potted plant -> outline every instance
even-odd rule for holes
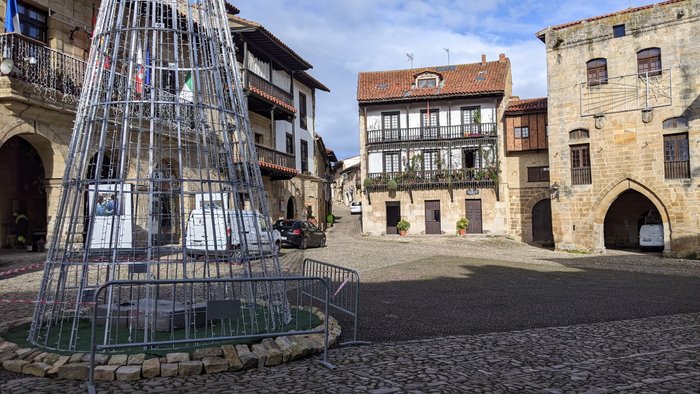
[[[398,184],[396,180],[392,179],[390,179],[387,183],[387,189],[390,191],[396,191],[398,188]]]
[[[410,227],[410,223],[407,220],[403,219],[398,222],[396,226],[400,236],[405,236],[407,232]]]
[[[332,213],[328,213],[326,217],[326,220],[328,227],[332,227],[335,219],[334,215]]]
[[[456,228],[459,235],[465,235],[468,228],[470,222],[469,219],[463,217],[459,219],[456,223]]]

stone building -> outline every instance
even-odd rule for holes
[[[553,241],[551,222],[551,211],[548,154],[547,121],[547,98],[521,99],[512,96],[505,111],[505,151],[503,181],[507,185],[509,201],[509,233],[515,238],[524,242],[550,245]]]
[[[354,201],[359,201],[361,198],[360,193],[362,189],[360,174],[360,155],[349,157],[338,162],[333,173],[333,186],[332,193],[334,202],[348,206]]]
[[[696,39],[700,26],[700,2],[693,0],[672,0],[648,6],[633,8],[602,16],[546,28],[536,34],[545,43],[548,71],[548,122],[549,156],[554,241],[559,249],[603,250],[614,247],[639,247],[639,227],[646,223],[663,224],[665,252],[674,255],[696,255],[700,248],[700,181],[700,118],[700,73],[700,42]]]
[[[32,241],[44,238],[53,227],[74,119],[91,43],[92,22],[99,8],[99,2],[82,0],[68,1],[34,0],[30,2],[19,1],[21,32],[0,35],[0,46],[3,50],[3,66],[0,78],[0,221],[0,247],[13,246],[13,211],[23,212],[29,217]],[[243,71],[251,122],[254,130],[260,164],[269,198],[270,215],[277,216],[304,217],[310,206],[313,213],[327,206],[327,187],[320,187],[326,179],[317,176],[317,134],[315,128],[315,91],[328,89],[306,72],[312,66],[262,26],[238,17],[239,9],[227,4]],[[180,234],[183,220],[175,219],[188,213],[172,211],[173,220],[167,231],[175,238]],[[162,177],[174,177],[166,157],[159,170]],[[0,11],[4,16],[6,2],[1,2]],[[330,163],[323,161],[318,165],[330,167]],[[305,189],[314,189],[313,194],[305,194]],[[162,204],[173,208],[179,204]],[[94,173],[97,168],[87,168]]]
[[[497,61],[487,62],[484,54],[480,63],[413,69],[359,73],[358,85],[361,176],[363,184],[362,205],[363,231],[370,234],[397,234],[396,226],[401,218],[411,222],[410,234],[454,234],[456,221],[464,216],[470,220],[469,233],[507,233],[507,196],[499,179],[501,168],[503,128],[503,115],[512,86],[509,60],[502,53]]]

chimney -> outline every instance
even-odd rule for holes
[[[481,62],[482,66],[485,65],[486,65],[486,56],[487,55],[483,54],[481,56]]]
[[[505,54],[501,53],[500,55],[499,53],[499,62],[501,63],[505,63],[506,59],[506,58]]]

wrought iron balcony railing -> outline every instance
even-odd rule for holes
[[[263,146],[256,145],[256,148],[259,161],[273,164],[277,165],[291,169],[295,169],[295,156],[282,152],[277,151]]]
[[[270,96],[284,103],[293,108],[294,107],[293,96],[288,92],[287,92],[261,77],[252,72],[248,71],[247,74],[247,80],[248,88],[253,87],[257,89],[261,92]]]
[[[0,34],[0,49],[2,50],[3,60],[11,59],[14,64],[13,70],[10,72],[9,76],[28,84],[43,97],[50,100],[76,104],[79,98],[86,69],[86,62],[67,54],[48,47],[43,43],[15,33]]]
[[[591,171],[591,167],[586,167],[582,168],[571,168],[571,181],[572,185],[583,185],[592,183]]]
[[[497,167],[488,167],[486,168],[471,168],[440,170],[427,170],[396,172],[390,172],[368,173],[367,177],[370,181],[364,183],[369,190],[374,191],[390,190],[390,180],[396,182],[397,190],[424,190],[438,188],[485,188],[494,186],[498,179],[498,171]]]
[[[666,179],[681,179],[690,178],[690,165],[689,160],[683,160],[679,161],[665,161],[664,166]]]
[[[367,130],[367,142],[370,144],[374,143],[435,140],[444,140],[488,136],[496,136],[496,123],[475,123],[449,126],[420,127],[412,128],[373,130]]]

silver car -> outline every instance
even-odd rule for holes
[[[356,202],[352,202],[350,206],[350,210],[351,214],[361,214],[362,210],[362,203],[359,201],[354,201]]]

